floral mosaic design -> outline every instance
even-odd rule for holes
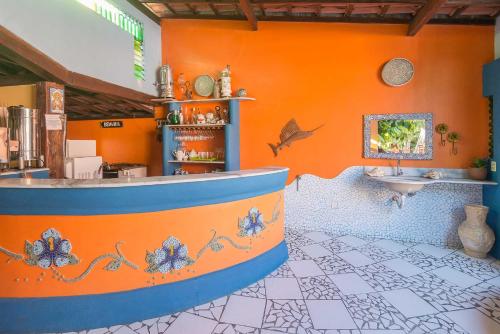
[[[280,213],[281,195],[277,201],[274,207],[271,220],[265,221],[263,215],[258,208],[252,207],[244,218],[239,218],[238,221],[239,237],[252,237],[258,235],[265,230],[266,226],[271,224],[275,222],[279,219]]]
[[[60,233],[53,228],[50,228],[41,234],[41,239],[37,240],[32,243],[28,241],[25,242],[25,249],[26,257],[24,261],[29,265],[35,266],[36,265],[42,268],[46,269],[52,266],[63,267],[69,264],[72,265],[79,263],[78,257],[71,253],[72,246],[69,240],[62,238]]]
[[[218,252],[224,249],[224,245],[221,241],[225,241],[235,248],[242,250],[249,250],[250,246],[241,245],[237,243],[230,238],[225,236],[218,236],[216,231],[212,229],[213,235],[206,245],[199,250],[195,258],[188,257],[188,247],[175,237],[169,236],[163,243],[161,247],[152,252],[146,251],[146,261],[148,265],[145,271],[149,273],[172,273],[185,267],[192,265],[209,249],[214,252]]]
[[[145,271],[151,273],[159,272],[164,273],[172,272],[175,270],[179,270],[194,263],[194,260],[188,256],[188,250],[187,246],[181,243],[177,238],[171,236],[163,242],[162,246],[154,251],[154,253],[147,252],[146,259],[148,266]]]
[[[62,238],[61,233],[54,228],[49,228],[41,234],[41,239],[32,242],[25,240],[24,254],[15,253],[0,246],[0,252],[9,257],[8,264],[11,259],[16,260],[22,260],[28,265],[52,270],[54,279],[66,283],[74,283],[85,279],[94,269],[99,262],[109,259],[111,260],[102,268],[107,271],[116,271],[124,264],[136,270],[138,266],[127,260],[121,251],[120,247],[123,242],[120,241],[115,244],[116,253],[105,253],[93,259],[86,268],[78,275],[74,277],[66,277],[57,269],[69,265],[76,265],[80,263],[79,259],[75,254],[71,253],[72,246],[70,241]]]
[[[0,253],[8,257],[7,264],[11,261],[21,261],[30,266],[52,270],[52,278],[65,283],[73,283],[81,281],[88,277],[103,262],[102,270],[109,271],[116,271],[125,266],[137,271],[140,267],[126,258],[121,249],[123,242],[119,241],[115,243],[115,252],[104,253],[92,259],[79,275],[72,277],[67,277],[60,269],[66,266],[80,264],[80,260],[72,251],[72,245],[69,239],[65,239],[55,228],[51,227],[44,231],[39,239],[33,242],[25,241],[23,253],[18,253],[0,246]],[[144,271],[148,273],[159,273],[163,274],[175,272],[193,264],[208,251],[218,252],[229,246],[246,252],[252,248],[248,245],[241,244],[227,236],[217,234],[216,230],[211,230],[213,234],[206,244],[190,257],[188,253],[188,246],[175,236],[170,236],[153,252],[147,251],[145,260],[147,264]],[[271,220],[265,221],[262,213],[255,207],[251,208],[243,219],[239,219],[239,232],[238,236],[242,237],[259,235],[265,228],[267,224],[271,224],[277,221],[280,216],[281,195],[273,210]],[[21,281],[17,277],[16,282]]]
[[[265,229],[264,220],[262,213],[256,208],[251,208],[248,213],[244,218],[239,220],[239,228],[240,230],[238,235],[242,237],[249,236],[254,236],[260,233]]]

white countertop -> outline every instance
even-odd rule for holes
[[[183,183],[209,181],[239,178],[273,174],[288,171],[288,168],[278,167],[264,167],[264,168],[214,173],[167,176],[162,176],[139,178],[125,178],[103,179],[82,180],[72,179],[28,179],[24,178],[18,179],[0,179],[0,188],[105,188],[116,187],[139,186],[147,186],[165,184]]]
[[[404,182],[405,177],[416,178],[420,179],[412,181],[428,184],[438,183],[482,185],[497,185],[498,183],[494,181],[484,180],[475,180],[468,178],[467,170],[465,169],[430,168],[419,168],[405,167],[401,168],[403,175],[399,176],[395,176],[395,168],[391,167],[371,166],[365,166],[364,169],[365,172],[372,170],[374,168],[378,168],[383,171],[384,171],[385,175],[381,177],[373,176],[366,176],[374,180],[381,180],[385,177],[401,178],[402,182]],[[431,170],[439,171],[443,177],[439,179],[423,178],[422,175]]]
[[[0,176],[11,175],[19,174],[24,173],[32,173],[36,172],[49,171],[49,169],[47,168],[32,168],[30,169],[19,170],[17,169],[12,169],[1,172],[0,171]]]

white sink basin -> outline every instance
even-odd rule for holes
[[[380,177],[372,177],[372,179],[383,182],[388,189],[398,192],[402,194],[414,193],[420,190],[427,184],[433,183],[433,180],[421,177],[415,176],[384,176]]]

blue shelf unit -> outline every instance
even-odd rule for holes
[[[225,171],[234,171],[240,169],[240,99],[229,99],[223,102],[228,104],[229,123],[224,126],[225,157],[223,166]],[[175,132],[167,125],[163,125],[162,130],[163,145],[162,147],[163,175],[165,176],[174,174],[175,169],[179,168],[184,164],[181,162],[172,162],[172,152],[177,148],[177,143],[174,138]],[[179,103],[173,102],[167,104],[169,112],[179,109]]]
[[[490,171],[490,177],[492,181],[500,182],[498,170],[500,166],[500,59],[497,60],[484,66],[483,71],[483,96],[492,98],[493,102],[492,129],[492,139],[493,150],[492,161],[496,161],[497,167],[497,171]],[[483,189],[483,203],[490,208],[487,222],[494,231],[496,238],[496,242],[490,254],[500,260],[500,186],[485,186]]]

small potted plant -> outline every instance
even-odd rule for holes
[[[468,173],[471,179],[478,180],[485,180],[487,176],[487,165],[488,159],[482,158],[474,158],[472,161],[470,168],[468,168]]]

